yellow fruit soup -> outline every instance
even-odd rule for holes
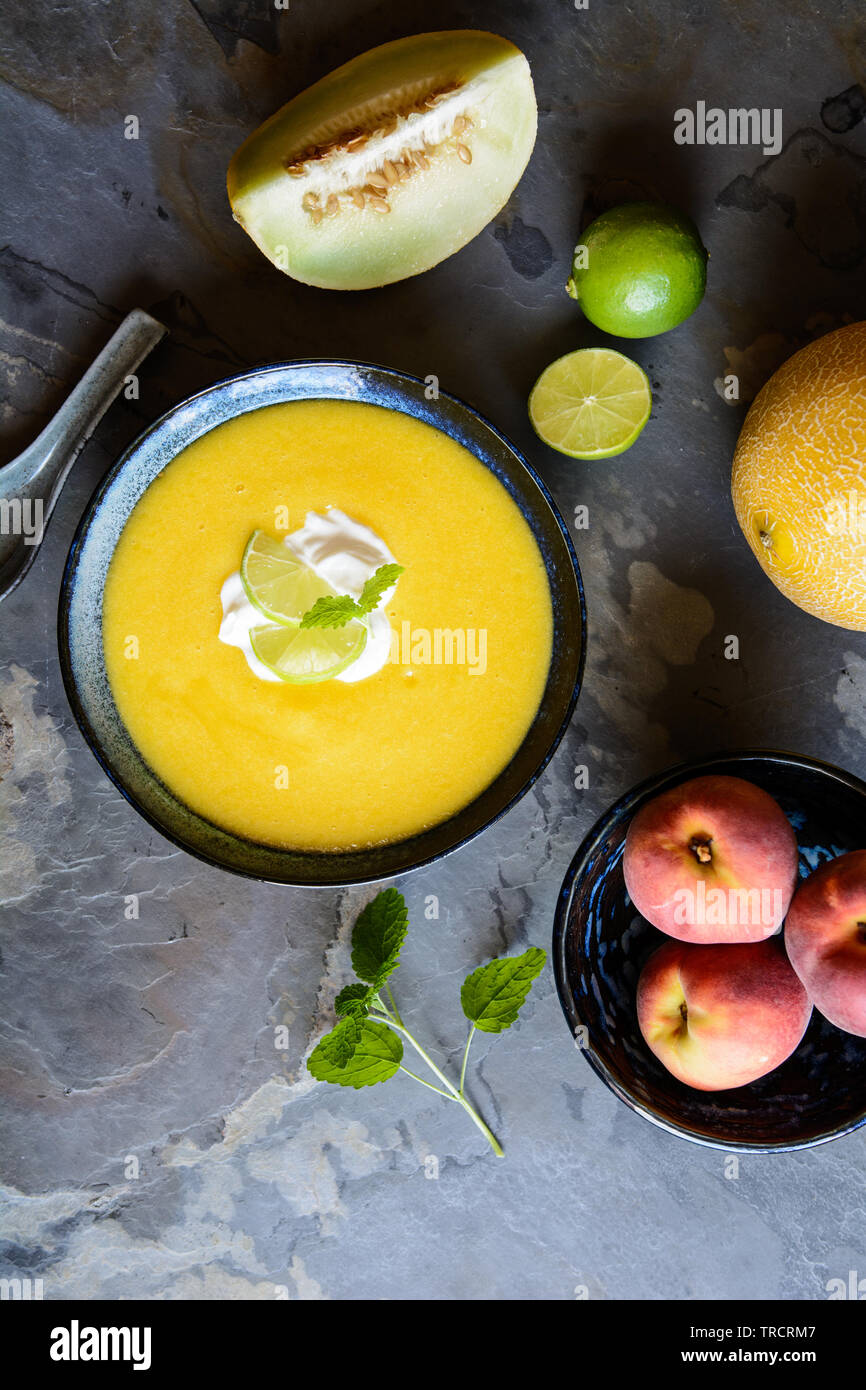
[[[361,403],[315,400],[266,406],[220,425],[184,450],[147,488],[121,534],[108,574],[104,605],[104,643],[108,676],[118,710],[142,756],[173,793],[205,818],[245,838],[277,847],[326,851],[350,849],[399,840],[450,817],[485,789],[515,754],[539,706],[551,659],[552,609],[544,562],[522,513],[493,474],[450,436],[399,412]],[[277,538],[332,507],[375,532],[404,570],[385,610],[392,626],[388,661],[367,679],[297,684],[259,678],[238,648],[219,640],[222,585],[239,567],[246,543],[256,527]]]

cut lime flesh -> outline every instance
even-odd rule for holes
[[[251,630],[250,639],[254,653],[265,666],[284,681],[296,684],[315,683],[331,679],[347,669],[363,652],[367,639],[367,629],[364,624],[353,620],[344,627],[337,629],[310,628],[304,629],[285,625],[257,627]]]
[[[275,623],[291,625],[297,624],[320,596],[332,596],[335,592],[333,588],[293,554],[285,543],[257,529],[251,536],[244,553],[240,572],[243,585],[250,602],[266,617]]]
[[[589,460],[613,457],[625,451],[637,439],[650,415],[652,400],[648,379],[642,369],[623,354],[607,348],[589,348],[575,351],[553,362],[540,376],[528,399],[530,420],[539,437],[552,448],[570,457]]]

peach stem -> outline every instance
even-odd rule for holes
[[[699,862],[706,865],[712,861],[712,852],[710,847],[711,838],[694,835],[690,841],[689,847]]]

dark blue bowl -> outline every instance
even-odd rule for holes
[[[563,521],[542,481],[507,439],[469,406],[444,393],[429,401],[424,381],[378,366],[329,359],[275,364],[220,382],[172,409],[139,437],[112,468],[90,501],[72,544],[62,584],[59,613],[59,652],[64,682],[73,713],[89,745],[109,777],[142,816],[183,849],[212,864],[256,878],[295,885],[338,886],[390,877],[424,865],[462,846],[507,811],[531,787],[553,753],[566,728],[581,686],[586,634],[584,594],[576,557]],[[180,801],[145,763],[129,736],[115,706],[106,675],[102,639],[102,601],[107,570],[120,534],[134,506],[154,478],[189,444],[224,421],[270,404],[314,397],[367,402],[409,414],[445,432],[469,449],[500,481],[523,512],[544,558],[553,605],[553,652],[547,682],[537,715],[512,761],[478,798],[445,822],[405,840],[358,851],[323,853],[283,850],[244,839],[209,822]]]
[[[807,1148],[851,1132],[866,1122],[866,1040],[841,1032],[815,1011],[801,1045],[781,1067],[748,1086],[715,1093],[695,1091],[674,1078],[648,1049],[638,1028],[635,1001],[638,977],[649,955],[667,938],[639,916],[626,891],[622,869],[623,845],[631,818],[648,800],[688,779],[709,773],[737,776],[758,784],[776,798],[794,826],[799,846],[801,877],[821,862],[848,851],[866,847],[866,784],[850,774],[825,763],[785,752],[747,751],[718,755],[683,764],[645,782],[618,801],[592,829],[580,847],[563,882],[554,925],[554,969],[561,1003],[577,1045],[600,1077],[632,1109],[669,1132],[722,1150],[764,1153]]]

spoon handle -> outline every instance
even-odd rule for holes
[[[37,492],[44,498],[45,521],[49,516],[70,468],[99,422],[130,376],[167,331],[163,325],[142,310],[136,309],[127,316],[49,423],[18,461],[10,465],[3,480],[4,489],[15,480],[32,495]],[[19,471],[19,479],[14,480],[8,475]]]

